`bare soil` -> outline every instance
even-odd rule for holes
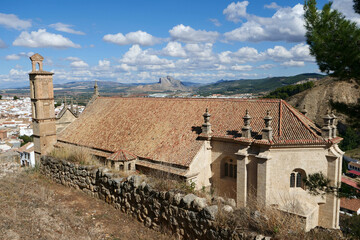
[[[48,179],[36,172],[23,169],[13,162],[0,162],[0,239],[8,240],[25,239],[67,239],[85,240],[90,239],[151,239],[164,240],[172,239],[172,237],[152,230],[147,228],[130,216],[125,214],[100,200],[92,198],[79,190],[71,189],[52,182]]]

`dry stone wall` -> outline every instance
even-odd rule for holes
[[[101,199],[126,213],[130,214],[141,222],[147,227],[157,230],[165,229],[170,230],[180,239],[269,239],[271,238],[249,233],[240,233],[217,227],[214,221],[218,211],[218,205],[207,206],[206,199],[197,197],[193,194],[189,194],[185,195],[171,191],[157,191],[144,181],[142,176],[136,175],[125,178],[114,178],[112,174],[107,172],[105,168],[94,168],[90,166],[83,166],[56,159],[48,156],[41,157],[41,172],[58,183],[81,190],[91,196]],[[228,207],[227,211],[233,210]]]

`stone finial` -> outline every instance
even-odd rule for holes
[[[79,102],[75,101],[76,107],[76,116],[79,116],[79,108],[78,103]]]
[[[32,63],[32,72],[41,71],[43,71],[43,62],[44,58],[39,54],[37,53],[33,55],[30,58],[30,59]],[[40,69],[36,70],[36,66],[38,63],[39,68]]]
[[[64,108],[67,107],[67,103],[66,94],[64,97]]]
[[[329,111],[328,109],[326,113],[323,117],[324,123],[324,125],[321,130],[322,130],[322,137],[326,139],[331,139],[332,137],[332,129],[331,122],[332,118],[329,113]]]
[[[99,96],[98,85],[97,84],[97,80],[95,80],[94,90],[94,94],[95,96]]]
[[[332,130],[332,138],[338,137],[337,136],[337,117],[334,113],[334,111],[331,111],[330,117],[333,118],[330,121],[331,126]]]
[[[243,118],[244,122],[244,126],[242,128],[242,137],[247,138],[251,138],[251,125],[250,127],[251,116],[250,116],[248,111],[246,108],[246,112],[244,117]]]
[[[306,108],[305,109],[305,104],[303,108],[300,112],[302,113],[302,114],[306,116],[307,112],[308,112]]]
[[[262,139],[270,141],[271,139],[272,141],[272,133],[273,131],[271,127],[272,117],[270,116],[270,112],[268,109],[267,114],[264,118],[265,123],[265,127],[262,131]]]
[[[210,118],[211,114],[209,112],[207,107],[206,110],[204,114],[203,115],[204,119],[204,123],[202,125],[202,133],[208,135],[210,135],[212,133],[211,129]]]

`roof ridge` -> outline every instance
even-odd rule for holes
[[[285,105],[293,114],[310,132],[311,133],[317,138],[323,138],[321,137],[314,132],[305,122],[301,119],[295,111],[295,108],[294,108],[289,104],[285,101],[284,100]]]
[[[281,101],[282,101],[282,99],[278,99],[260,98],[194,98],[186,97],[188,98],[176,97],[163,97],[159,98],[155,97],[131,97],[111,96],[100,96],[96,98],[99,99],[120,99],[118,98],[129,100],[135,99],[138,100],[146,100],[151,99],[155,100],[160,101],[164,99],[168,100],[181,101],[228,101],[249,102],[264,102],[277,103]]]

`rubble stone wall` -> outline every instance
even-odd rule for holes
[[[218,205],[207,205],[206,199],[197,197],[193,194],[184,195],[173,191],[159,191],[154,189],[144,181],[142,176],[136,175],[125,178],[114,178],[111,173],[107,173],[105,168],[94,168],[90,166],[83,166],[46,156],[41,158],[41,172],[58,183],[81,190],[91,196],[101,199],[124,212],[130,214],[141,222],[147,227],[157,230],[166,229],[171,231],[180,239],[269,239],[269,237],[248,233],[239,233],[217,227],[214,223],[218,209]]]

